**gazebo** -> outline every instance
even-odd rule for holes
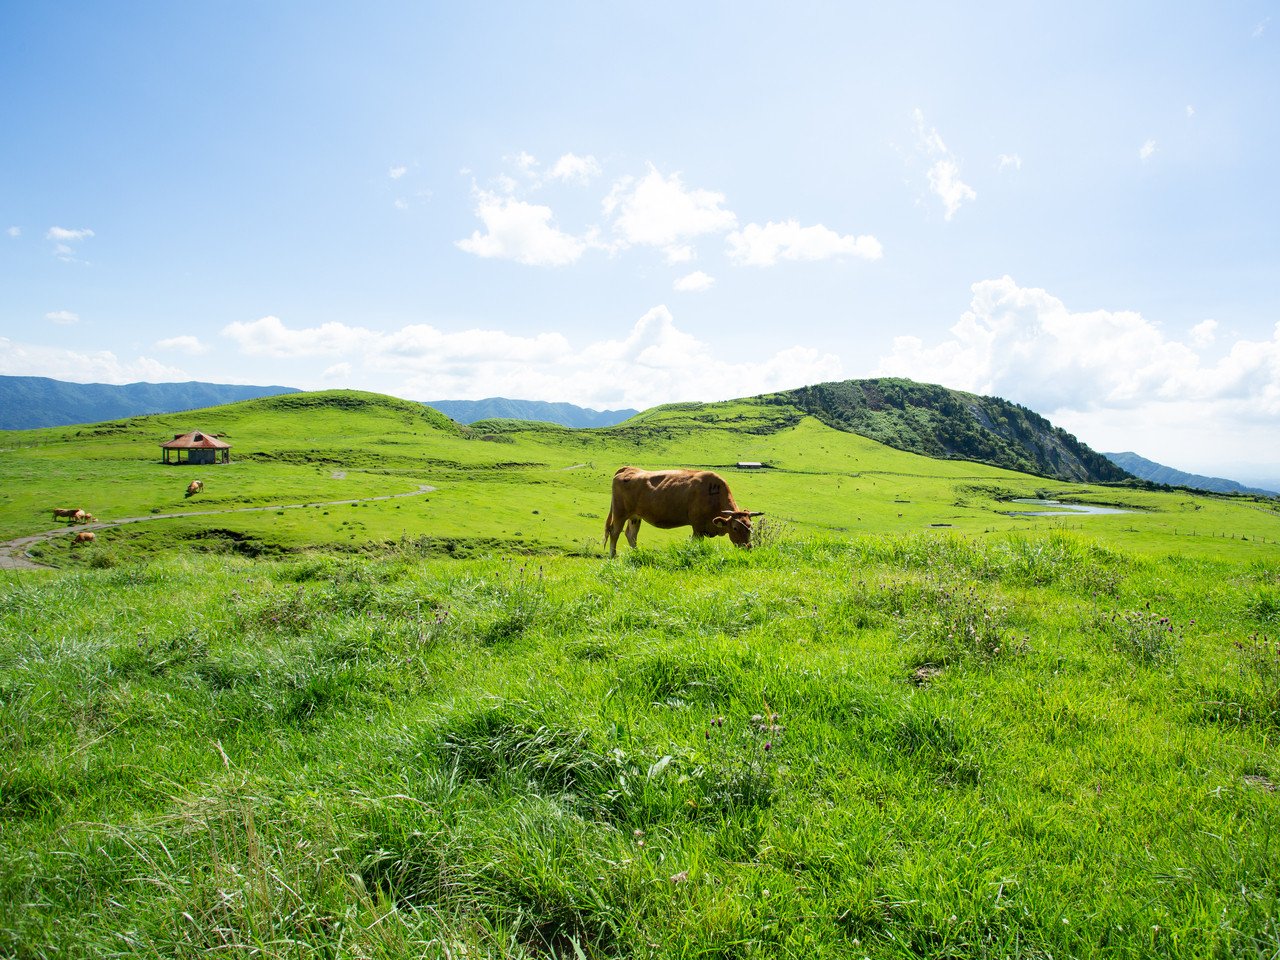
[[[231,445],[215,436],[198,431],[193,431],[185,434],[175,435],[174,439],[162,444],[163,462],[167,464],[202,464],[230,463],[229,449]],[[171,451],[176,455],[176,459],[170,460]],[[184,451],[186,456],[185,462],[183,458]]]

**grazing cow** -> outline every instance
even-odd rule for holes
[[[84,531],[76,534],[73,540],[73,546],[79,544],[86,544],[94,542],[96,538],[95,533],[88,531]]]
[[[203,480],[193,480],[188,486],[186,492],[186,496],[189,497],[195,494],[203,491]]]
[[[605,540],[609,546],[609,557],[615,557],[618,535],[625,529],[627,539],[632,548],[636,547],[639,527],[642,520],[661,529],[692,526],[694,538],[719,536],[727,533],[734,545],[750,548],[751,517],[763,514],[739,509],[725,481],[714,472],[689,470],[647,471],[628,466],[619,469],[613,477],[611,506],[605,529]]]
[[[53,519],[72,519],[80,512],[79,508],[53,508]]]
[[[84,524],[96,522],[96,518],[93,514],[80,510],[72,520],[73,523]]]

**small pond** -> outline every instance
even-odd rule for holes
[[[1111,507],[1067,503],[1050,500],[1026,498],[1019,498],[1010,502],[1043,507],[1048,509],[1020,511],[1009,511],[1008,516],[1062,516],[1124,514],[1132,511]]]

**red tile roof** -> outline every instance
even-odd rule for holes
[[[171,441],[161,444],[162,449],[228,449],[231,445],[212,435],[203,433],[199,431],[193,431],[186,434],[178,435]]]

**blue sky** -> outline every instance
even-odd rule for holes
[[[738,397],[832,379],[893,374],[1001,396],[1040,411],[1097,449],[1134,451],[1185,470],[1280,476],[1280,201],[1275,170],[1280,131],[1277,3],[1222,4],[671,4],[5,3],[0,14],[0,373],[92,382],[197,380],[369,389],[418,400],[511,396],[610,408]]]

